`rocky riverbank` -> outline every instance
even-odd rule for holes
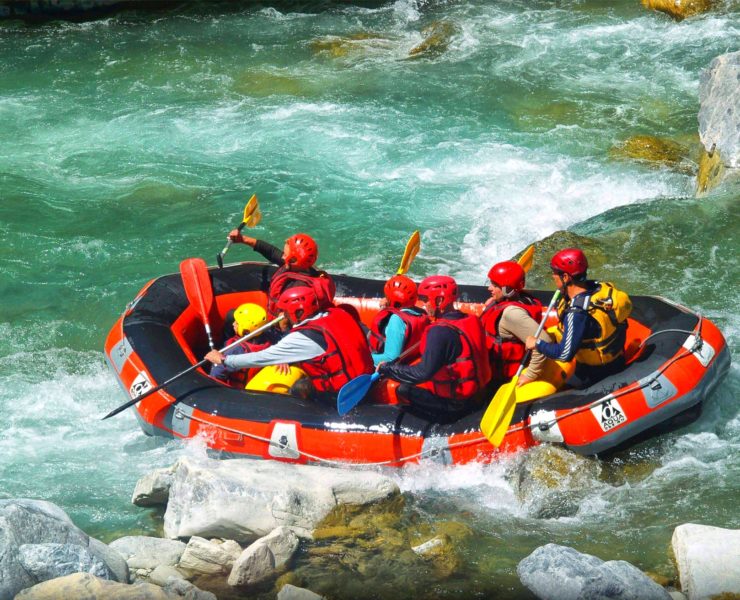
[[[183,458],[170,468],[157,470],[140,479],[133,494],[133,503],[143,507],[164,505],[164,537],[124,536],[107,545],[83,533],[60,508],[46,501],[24,499],[0,500],[0,600],[59,598],[131,598],[211,600],[246,597],[317,598],[322,596],[303,587],[302,571],[293,569],[297,554],[308,556],[311,568],[331,572],[332,564],[351,565],[360,587],[376,561],[395,561],[402,566],[414,565],[430,582],[454,576],[461,566],[456,547],[472,534],[464,524],[451,522],[424,523],[421,518],[402,520],[403,497],[393,480],[379,473],[267,462]],[[710,598],[722,594],[740,594],[740,531],[686,523],[676,528],[671,543],[680,582],[669,582],[644,573],[626,561],[606,561],[563,545],[549,544],[539,547],[517,564],[516,571],[522,584],[540,599],[601,598],[628,599]],[[331,599],[359,595],[355,589],[335,588],[328,582],[319,591]]]

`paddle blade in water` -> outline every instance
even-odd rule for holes
[[[499,388],[484,415],[481,421],[480,428],[486,437],[494,447],[499,447],[507,431],[512,419],[516,405],[516,385],[519,377],[514,377],[511,381],[503,385]]]
[[[343,416],[351,410],[363,399],[374,382],[379,378],[379,374],[375,372],[376,373],[359,375],[344,385],[340,390],[337,399],[337,410],[339,415]]]

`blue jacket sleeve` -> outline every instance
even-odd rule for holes
[[[589,317],[587,312],[582,310],[568,310],[565,315],[563,325],[563,336],[559,343],[549,343],[538,339],[536,347],[539,352],[551,359],[567,362],[573,359],[577,352],[583,339]]]
[[[376,366],[381,362],[385,362],[393,360],[400,356],[402,349],[406,331],[406,326],[402,319],[393,313],[386,324],[385,333],[385,341],[383,353],[372,353],[373,362]]]

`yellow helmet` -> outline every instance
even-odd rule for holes
[[[267,315],[265,309],[258,305],[253,303],[246,303],[239,306],[234,312],[234,319],[237,325],[236,332],[240,337],[253,331],[260,326],[267,322]]]

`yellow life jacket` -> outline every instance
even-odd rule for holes
[[[561,329],[565,310],[586,310],[591,318],[598,323],[600,332],[597,337],[589,338],[583,338],[575,358],[578,363],[594,366],[598,366],[608,364],[623,354],[626,338],[627,320],[632,310],[632,302],[627,294],[615,288],[612,283],[598,282],[596,288],[590,295],[586,294],[574,301],[561,299],[558,308]]]

